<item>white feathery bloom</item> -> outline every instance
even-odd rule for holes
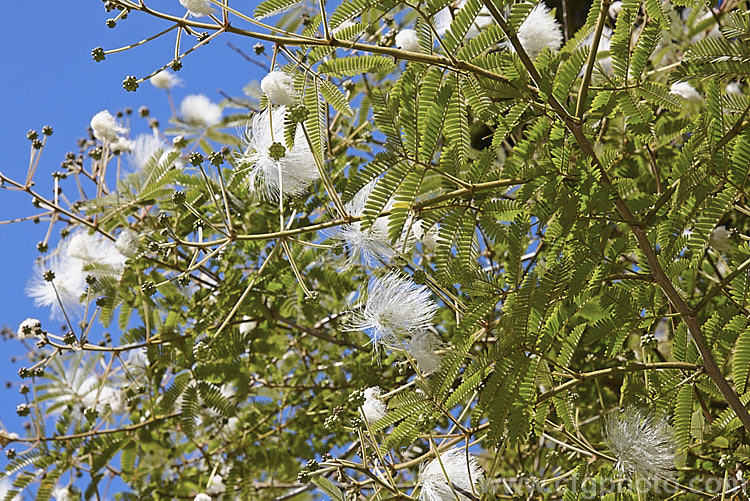
[[[91,235],[84,231],[78,231],[70,239],[68,243],[66,252],[69,257],[82,261],[84,266],[92,264],[112,266],[114,272],[121,273],[124,266],[125,257],[119,252],[114,243],[99,235]]]
[[[421,242],[428,251],[435,251],[438,243],[439,237],[438,227],[436,226],[431,227],[425,231],[423,220],[416,220],[412,225],[412,232],[417,241]]]
[[[183,120],[188,123],[195,125],[211,126],[220,122],[222,114],[220,106],[211,102],[209,98],[202,94],[193,94],[185,97],[182,101],[180,106],[180,110]]]
[[[156,132],[153,134],[140,134],[132,143],[130,150],[130,158],[133,165],[140,169],[144,167],[147,162],[152,159],[155,155],[159,155],[158,161],[164,158],[167,150],[167,143],[161,139]]]
[[[139,243],[138,240],[138,234],[134,231],[126,227],[118,236],[114,245],[117,251],[123,256],[132,258],[137,252]]]
[[[134,146],[134,142],[129,140],[123,136],[117,138],[117,140],[113,142],[110,146],[113,151],[118,152],[129,152]]]
[[[63,307],[68,315],[79,314],[82,310],[80,299],[86,290],[86,273],[82,270],[84,262],[79,259],[69,256],[67,252],[68,241],[63,241],[52,254],[45,258],[38,260],[35,264],[33,274],[26,287],[26,295],[34,299],[34,305],[38,307],[51,307],[51,318],[61,320],[65,318],[62,312]],[[55,275],[52,282],[45,280],[44,276],[47,271],[51,271]]]
[[[417,33],[414,29],[403,29],[396,34],[395,39],[395,45],[400,49],[405,51],[414,52],[420,52],[420,47],[418,38]]]
[[[66,487],[59,487],[54,490],[52,494],[54,497],[55,501],[72,501],[76,498],[70,488]]]
[[[670,86],[670,94],[674,95],[683,99],[693,102],[697,102],[702,101],[702,96],[698,93],[696,89],[687,82],[676,82]]]
[[[298,123],[293,148],[284,150],[284,156],[276,160],[271,156],[270,149],[273,143],[285,144],[284,133],[284,118],[287,108],[279,105],[270,115],[268,109],[255,115],[245,132],[244,153],[241,158],[241,164],[248,164],[250,169],[249,182],[251,189],[259,188],[269,200],[277,200],[281,190],[285,197],[294,197],[304,194],[312,183],[319,178],[319,173],[314,161],[313,156],[301,126]],[[281,174],[281,187],[279,183],[279,170]]]
[[[32,318],[28,318],[20,323],[17,332],[17,337],[20,339],[25,339],[32,338],[41,337],[42,333],[41,322],[37,319]]]
[[[738,82],[732,81],[726,85],[725,91],[727,94],[734,95],[741,95],[742,91],[740,86]]]
[[[126,130],[118,125],[114,116],[107,110],[103,110],[93,116],[90,122],[90,126],[96,139],[113,143],[119,139],[119,134],[126,132]]]
[[[194,500],[195,501],[212,501],[212,497],[205,493],[199,493],[193,498]]]
[[[296,103],[296,94],[293,85],[294,81],[292,77],[283,71],[275,70],[267,74],[261,81],[261,89],[267,97],[270,102],[277,105],[292,106]]]
[[[416,362],[420,369],[424,372],[433,372],[440,368],[441,356],[435,352],[440,346],[440,342],[436,335],[429,331],[420,331],[413,335],[409,341],[407,349],[410,355]]]
[[[208,0],[179,0],[180,4],[188,10],[190,14],[194,17],[200,17],[211,14],[215,11],[212,5]]]
[[[362,405],[362,411],[364,416],[368,423],[372,424],[383,418],[386,415],[387,411],[385,403],[380,399],[381,389],[378,387],[371,387],[364,390],[365,401]]]
[[[151,84],[155,87],[161,89],[168,90],[175,86],[179,85],[183,82],[180,78],[168,70],[165,69],[160,71],[154,75],[149,79]]]
[[[560,25],[544,2],[540,2],[531,10],[526,18],[520,26],[518,30],[517,36],[522,46],[532,61],[536,59],[546,46],[555,51],[561,47],[563,40],[562,31]],[[506,44],[510,50],[514,51],[514,47],[507,41]]]
[[[376,347],[382,344],[390,347],[401,348],[401,340],[426,329],[430,326],[437,310],[437,306],[431,297],[431,293],[426,286],[417,284],[410,279],[400,277],[396,272],[392,272],[382,278],[374,277],[370,280],[366,299],[363,306],[355,312],[350,330],[356,330],[367,331]]]
[[[673,432],[667,421],[666,417],[656,418],[647,411],[634,407],[629,407],[617,413],[613,413],[606,419],[604,427],[604,436],[607,446],[614,452],[617,459],[616,468],[629,475],[635,473],[647,478],[665,477],[670,478],[673,474],[675,463],[676,444],[673,437]]]
[[[242,318],[243,322],[239,324],[239,331],[242,336],[246,335],[253,331],[257,327],[257,322],[253,321],[250,317],[244,314]]]
[[[93,376],[88,376],[80,385],[79,390],[80,404],[86,408],[95,408],[99,414],[104,414],[109,406],[114,414],[119,415],[123,414],[127,411],[126,400],[127,400],[125,392],[121,390],[102,383],[100,380]]]
[[[725,226],[719,226],[711,231],[709,238],[709,243],[717,252],[722,253],[729,251],[732,247],[732,243],[731,239],[732,231],[727,229]]]
[[[481,30],[493,24],[495,21],[487,7],[482,7],[466,34],[465,39],[469,39],[478,35]],[[433,22],[437,33],[442,37],[448,30],[454,18],[449,7],[445,7],[434,15]],[[455,7],[459,10],[466,6],[467,0],[460,0]]]
[[[209,479],[206,488],[206,493],[210,495],[217,495],[221,494],[225,492],[226,488],[225,484],[223,482],[223,478],[220,474],[216,474]]]
[[[473,455],[467,453],[464,449],[454,448],[440,455],[440,459],[434,459],[424,468],[419,477],[419,483],[421,487],[420,501],[455,501],[457,495],[459,500],[464,501],[478,498],[478,487],[483,479],[484,474]]]
[[[621,0],[617,0],[613,2],[612,3],[608,10],[608,14],[613,20],[616,19],[622,9],[623,3]]]

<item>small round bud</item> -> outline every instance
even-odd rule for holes
[[[23,395],[25,395],[29,393],[30,391],[29,385],[23,384],[19,387],[19,392]]]
[[[49,136],[53,134],[53,129],[51,126],[47,125],[44,125],[42,129],[42,134],[46,136]]]
[[[180,206],[184,204],[186,199],[186,197],[184,193],[180,191],[174,191],[171,197],[172,201],[175,205],[176,205]]]
[[[182,135],[177,135],[179,136],[175,136],[172,140],[174,148],[183,148],[187,145],[187,141],[185,139]]]
[[[38,134],[37,131],[33,130],[29,130],[26,135],[27,137],[30,141],[36,140],[38,138]]]
[[[43,279],[48,282],[52,282],[55,278],[55,274],[53,271],[49,270],[48,270],[43,273]]]
[[[148,122],[149,127],[153,129],[155,129],[159,127],[159,120],[156,118],[150,118]]]
[[[114,28],[116,25],[116,19],[112,18],[110,18],[106,20],[106,26],[109,28]]]
[[[643,334],[640,339],[640,343],[643,348],[650,348],[654,349],[658,347],[658,341],[655,337],[653,333],[648,332]]]
[[[32,147],[37,150],[42,148],[43,144],[41,140],[37,139],[34,139],[32,142]]]
[[[105,60],[105,52],[103,48],[101,47],[96,47],[91,52],[93,60],[97,62],[100,62]]]
[[[303,483],[303,484],[308,482],[310,477],[309,472],[308,470],[303,468],[298,474],[297,477],[298,482]]]
[[[16,411],[18,416],[23,417],[28,416],[30,413],[31,409],[29,405],[27,404],[19,404]]]
[[[141,289],[142,291],[145,295],[150,296],[154,295],[157,291],[156,285],[151,281],[146,281],[142,284]]]
[[[95,284],[96,282],[96,276],[88,274],[85,278],[87,285],[91,286]]]
[[[7,459],[10,460],[14,459],[16,456],[16,452],[14,448],[8,448],[10,449],[6,449],[5,454]]]
[[[103,151],[101,146],[96,146],[98,147],[93,148],[88,151],[88,155],[94,160],[98,160],[102,158]]]
[[[282,143],[278,142],[273,142],[269,148],[269,156],[275,160],[279,160],[285,156],[286,149]]]
[[[253,47],[253,49],[256,55],[260,55],[264,53],[265,49],[264,45],[261,43],[256,43]]]
[[[123,83],[123,87],[126,91],[130,92],[134,92],[138,89],[139,85],[135,76],[129,76],[124,79]]]
[[[298,105],[291,110],[289,116],[291,121],[297,123],[303,122],[308,118],[309,113],[306,107],[302,105]]]
[[[101,307],[105,306],[107,304],[107,300],[106,297],[98,297],[95,302],[96,306]]]
[[[160,249],[159,243],[154,241],[150,242],[149,241],[148,247],[149,251],[154,252],[158,252]]]
[[[309,459],[306,465],[307,469],[312,472],[318,470],[319,466],[318,462],[314,459]]]
[[[202,154],[198,152],[193,152],[188,156],[188,160],[191,165],[196,166],[202,164],[204,159]]]
[[[160,225],[164,227],[168,227],[169,225],[169,221],[170,217],[169,214],[165,213],[166,212],[162,212],[157,216],[157,221]]]
[[[214,151],[209,155],[209,159],[211,164],[218,167],[218,166],[222,165],[224,161],[224,157],[222,153],[219,151]]]
[[[21,367],[18,371],[18,376],[23,379],[31,376],[31,373],[28,368],[24,367]]]
[[[422,285],[423,285],[427,283],[427,279],[426,275],[424,271],[420,269],[416,269],[412,276],[413,281],[417,284]]]
[[[48,248],[48,244],[42,241],[41,241],[37,243],[37,248],[38,252],[43,253],[47,252]]]
[[[208,361],[210,358],[210,349],[203,341],[199,341],[194,347],[193,354],[197,361],[202,362]]]
[[[146,106],[142,106],[138,108],[138,113],[141,118],[145,118],[145,117],[149,116],[150,112],[149,108]]]
[[[171,71],[172,70],[176,72],[181,70],[182,68],[182,64],[180,60],[173,60],[170,64]]]
[[[71,346],[76,343],[77,339],[74,333],[72,332],[68,332],[63,336],[63,340],[64,344]]]
[[[87,420],[89,421],[93,421],[97,418],[99,414],[95,407],[87,407],[84,411],[84,415]]]
[[[187,287],[190,283],[190,277],[187,275],[181,275],[177,280],[178,285],[182,287]]]

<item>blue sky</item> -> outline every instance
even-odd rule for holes
[[[93,62],[91,49],[100,45],[106,50],[131,44],[166,28],[166,23],[133,12],[113,29],[107,28],[105,22],[113,13],[106,13],[100,0],[27,0],[22,2],[5,2],[0,33],[0,59],[4,75],[0,82],[4,120],[0,121],[0,141],[4,155],[0,170],[13,179],[24,180],[28,166],[30,146],[25,134],[30,128],[40,131],[43,125],[51,125],[55,132],[48,140],[38,169],[36,189],[45,195],[51,192],[51,173],[59,169],[66,152],[77,150],[76,139],[84,136],[91,117],[100,110],[109,109],[112,113],[130,106],[134,111],[132,136],[147,130],[146,121],[137,118],[135,111],[144,104],[165,125],[170,114],[165,92],[145,83],[135,93],[123,91],[122,82],[127,75],[143,76],[171,61],[174,51],[174,33],[139,48],[107,56],[104,62]],[[255,41],[225,35],[187,57],[179,74],[184,84],[172,91],[177,104],[186,94],[203,93],[217,103],[221,100],[219,89],[229,95],[242,95],[242,89],[248,82],[262,78],[261,69],[246,61],[226,45],[231,42],[250,55]],[[37,254],[36,243],[43,239],[47,224],[27,223],[0,225],[0,273],[3,283],[0,305],[0,324],[15,330],[20,322],[29,316],[39,318],[51,328],[58,323],[50,321],[48,310],[34,308],[31,300],[25,297],[24,288]],[[5,389],[5,381],[18,381],[16,373],[22,363],[10,364],[10,357],[26,352],[20,342],[12,340],[0,344],[0,394],[7,404],[0,408],[0,421],[11,431],[20,431],[21,421],[15,414],[16,405],[23,402],[16,388]],[[0,189],[0,221],[25,216],[34,212],[28,196]],[[178,15],[185,13],[177,0],[156,0],[152,5]],[[3,454],[0,458],[0,467],[6,462]],[[257,2],[251,2],[247,7],[250,11]]]

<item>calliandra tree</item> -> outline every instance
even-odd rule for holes
[[[55,185],[85,185],[77,199],[38,192],[33,181],[46,171],[39,157],[53,130],[28,133],[33,155],[25,178],[0,174],[3,189],[28,193],[38,210],[31,215],[63,234],[47,231],[28,291],[66,326],[21,316],[7,334],[30,348],[17,412],[30,420],[28,432],[0,432],[7,459],[6,500],[23,491],[45,498],[196,499],[476,499],[504,495],[585,497],[607,481],[629,499],[647,495],[636,476],[658,479],[648,496],[706,495],[719,478],[723,497],[744,491],[743,469],[750,464],[748,379],[750,368],[748,205],[750,28],[747,0],[727,0],[711,11],[695,0],[594,1],[584,25],[576,29],[542,2],[345,0],[337,4],[264,0],[252,12],[233,0],[164,2],[113,0],[103,3],[119,30],[150,15],[165,26],[155,37],[175,36],[176,56],[152,53],[154,72],[123,79],[130,92],[148,80],[171,95],[190,53],[221,37],[254,44],[255,61],[266,69],[257,97],[214,102],[208,95],[188,94],[166,129],[153,121],[151,135],[131,140],[131,131],[106,110],[92,118],[92,134],[54,176]],[[121,50],[96,47],[93,58],[103,62]],[[111,335],[98,337],[94,323],[104,324]]]

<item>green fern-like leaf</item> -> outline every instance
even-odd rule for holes
[[[375,71],[387,71],[393,68],[394,64],[393,60],[385,56],[377,55],[356,55],[324,61],[319,68],[321,73],[333,76],[342,77],[349,77]]]
[[[748,374],[750,371],[750,329],[746,328],[740,333],[733,351],[732,372],[734,383],[739,393],[743,393],[747,391]]]

